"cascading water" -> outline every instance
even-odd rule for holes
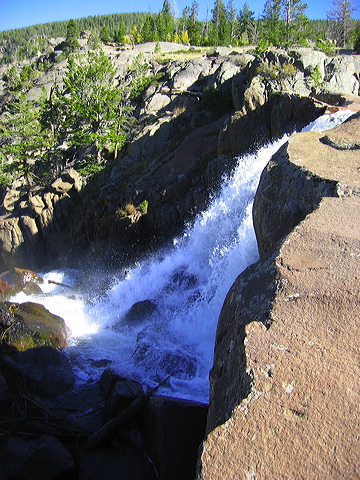
[[[48,310],[63,317],[71,332],[71,344],[66,350],[73,363],[79,383],[98,379],[107,364],[120,374],[152,387],[170,375],[170,379],[159,391],[167,395],[207,402],[209,393],[208,377],[212,362],[217,320],[225,297],[236,277],[250,264],[258,260],[258,251],[252,223],[252,203],[261,172],[270,158],[288,138],[284,138],[261,149],[255,154],[240,158],[231,177],[224,179],[222,188],[207,210],[200,214],[180,238],[175,239],[172,246],[116,277],[110,288],[102,295],[91,298],[72,292],[62,286],[44,283],[50,295],[38,296],[33,300],[44,305]],[[327,130],[343,122],[352,112],[345,111],[323,116],[303,130]],[[75,285],[80,272],[72,270],[47,272],[43,278]],[[13,301],[24,301],[24,293],[13,297]],[[132,315],[126,315],[134,304]]]

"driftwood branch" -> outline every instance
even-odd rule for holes
[[[73,289],[73,287],[59,282],[52,280],[48,280],[48,283],[53,284],[64,287],[71,289]]]
[[[136,414],[137,415],[150,399],[154,392],[163,385],[167,382],[170,377],[169,375],[164,381],[160,383],[154,388],[150,390],[145,394],[138,397],[127,407],[115,417],[108,422],[101,428],[96,432],[88,438],[84,445],[84,450],[90,450],[96,447],[101,444],[112,436],[114,432],[119,426],[123,425],[133,418]]]

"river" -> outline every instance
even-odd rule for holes
[[[158,393],[208,403],[209,391],[209,374],[212,364],[217,321],[226,295],[237,276],[249,265],[258,260],[258,251],[252,221],[252,205],[261,172],[271,157],[288,138],[284,138],[262,148],[254,154],[238,158],[236,167],[231,175],[223,179],[221,190],[214,196],[208,209],[197,216],[194,222],[166,248],[142,262],[129,267],[118,274],[110,276],[101,271],[91,275],[86,283],[91,288],[87,291],[79,287],[79,283],[84,284],[84,272],[69,269],[41,272],[46,282],[42,285],[45,295],[30,299],[43,304],[49,311],[63,317],[71,333],[69,346],[65,351],[71,360],[79,383],[97,381],[104,369],[110,367],[123,376],[137,380],[151,388],[170,375],[168,380]],[[323,116],[303,130],[327,130],[343,122],[352,112],[343,111]],[[145,314],[129,318],[126,314],[135,302],[140,302],[138,310],[145,309]],[[29,300],[22,292],[11,300],[20,302]],[[49,283],[48,279],[73,286],[72,289]]]

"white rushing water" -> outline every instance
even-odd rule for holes
[[[79,382],[96,381],[106,366],[110,366],[121,375],[138,380],[148,386],[153,386],[171,374],[171,378],[159,391],[163,394],[207,402],[209,393],[208,375],[212,364],[217,321],[226,295],[237,276],[249,265],[259,258],[252,222],[252,203],[261,172],[270,158],[288,138],[284,138],[270,145],[262,148],[255,154],[240,158],[232,175],[223,181],[223,186],[207,210],[197,216],[194,223],[167,249],[113,278],[112,285],[101,295],[84,295],[63,287],[45,283],[42,288],[53,295],[38,296],[32,300],[45,305],[47,309],[63,318],[71,332],[70,346],[66,350],[74,365]],[[304,130],[326,130],[343,122],[352,112],[345,111],[330,115],[324,115]],[[135,318],[128,322],[124,317],[133,304],[149,299],[156,308],[145,318]],[[45,273],[43,278],[75,286],[82,272],[65,270]],[[22,293],[13,298],[14,302],[30,300]],[[101,276],[89,278],[89,284],[100,283]]]

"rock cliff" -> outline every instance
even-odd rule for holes
[[[262,257],[257,263],[249,267],[238,277],[227,296],[219,319],[213,368],[211,372],[211,395],[206,437],[199,462],[199,480],[242,479],[355,479],[359,477],[358,449],[359,421],[358,395],[359,379],[357,342],[360,313],[359,272],[360,268],[359,163],[360,115],[340,126],[323,134],[310,132],[295,135],[270,161],[261,178],[254,207],[254,218]]]
[[[210,195],[217,187],[222,174],[233,166],[232,158],[253,148],[257,145],[302,127],[325,111],[326,105],[318,100],[339,104],[350,103],[358,97],[360,62],[356,56],[341,58],[327,58],[323,53],[300,49],[291,52],[269,51],[258,56],[240,49],[195,54],[188,50],[185,59],[159,62],[154,53],[155,44],[147,44],[122,52],[108,46],[106,52],[111,57],[120,75],[140,52],[149,64],[149,72],[161,78],[146,89],[136,107],[137,126],[131,139],[115,161],[109,161],[106,170],[82,185],[72,173],[64,172],[58,181],[45,187],[26,185],[20,180],[5,192],[0,222],[1,270],[14,266],[36,269],[59,258],[80,259],[86,251],[97,251],[97,258],[105,260],[100,251],[112,261],[126,262],[178,233],[189,220],[206,206]],[[51,78],[47,73],[29,93],[34,99],[42,87],[49,90]],[[65,66],[61,61],[55,75],[60,84]],[[135,207],[134,214],[122,215],[128,202]],[[173,45],[161,44],[162,51],[175,50]],[[314,82],[314,69],[318,69],[321,79]],[[73,156],[81,158],[83,151],[68,152]],[[144,211],[140,207],[145,200],[148,207]]]

